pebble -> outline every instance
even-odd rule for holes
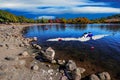
[[[0,42],[0,47],[3,47],[5,45],[1,43]]]
[[[64,65],[65,64],[65,60],[58,60],[58,64],[60,65]]]
[[[52,64],[56,64],[56,60],[52,60],[51,62]]]
[[[15,59],[11,57],[5,57],[4,59],[10,61]]]
[[[26,63],[26,61],[24,60],[20,60],[19,63],[21,65],[25,65]]]
[[[34,37],[33,40],[37,41],[37,37]]]
[[[49,64],[45,65],[50,68],[52,66]]]
[[[29,53],[27,51],[23,51],[25,52],[18,54],[25,57],[29,56]]]
[[[30,68],[33,70],[38,70],[39,68],[39,66],[38,65],[34,65]]]
[[[5,71],[7,69],[7,65],[5,64],[1,64],[0,66],[0,70]]]
[[[49,69],[48,72],[50,75],[53,75],[54,70],[53,69]]]

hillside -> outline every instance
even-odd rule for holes
[[[0,10],[0,23],[19,23],[17,22],[22,23],[28,22],[26,23],[33,22],[34,22],[34,20],[26,18],[27,17],[21,16],[17,16],[9,12],[2,10]]]
[[[120,14],[115,14],[117,15],[114,15],[106,17],[95,19],[91,20],[92,23],[120,23]]]
[[[120,23],[120,14],[116,14],[118,15],[108,16],[105,21],[105,22],[118,23]]]

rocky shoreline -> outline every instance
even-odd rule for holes
[[[23,29],[24,28],[28,26],[34,25],[36,24],[13,24],[9,25],[1,24],[0,27],[0,80],[111,80],[110,74],[107,72],[103,72],[95,74],[89,74],[89,76],[82,77],[82,74],[87,70],[81,67],[77,67],[76,63],[72,60],[68,60],[68,61],[60,59],[55,59],[55,54],[58,54],[50,47],[49,47],[46,49],[44,49],[40,46],[36,44],[31,44],[32,41],[36,41],[37,39],[36,37],[29,39],[31,38],[23,38],[22,33],[21,33]]]

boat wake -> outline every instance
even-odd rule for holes
[[[101,35],[97,35],[90,37],[86,37],[82,36],[84,37],[74,38],[61,38],[59,37],[60,38],[49,39],[46,41],[78,41],[85,42],[91,40],[97,40],[103,38],[107,36],[109,36],[109,34],[105,34]]]

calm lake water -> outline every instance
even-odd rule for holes
[[[43,47],[47,47],[49,46],[53,47],[56,51],[57,52],[58,50],[58,54],[61,50],[62,52],[62,54],[66,54],[65,56],[69,54],[70,55],[74,58],[76,59],[77,58],[79,59],[81,55],[79,54],[88,54],[93,59],[98,60],[96,59],[103,60],[111,60],[120,61],[120,24],[89,24],[85,25],[75,24],[70,24],[62,25],[64,24],[59,24],[57,25],[49,25],[33,26],[26,28],[24,35],[25,37],[29,37],[29,38],[33,37],[37,37],[38,39],[37,43]],[[94,36],[95,35],[104,35],[109,34],[109,36],[106,36],[100,39],[94,40],[90,40],[85,42],[77,41],[51,41],[47,41],[48,39],[55,38],[77,38],[82,36],[85,32],[92,32]],[[94,49],[91,49],[91,47],[94,47]],[[61,54],[60,52],[59,56]]]

